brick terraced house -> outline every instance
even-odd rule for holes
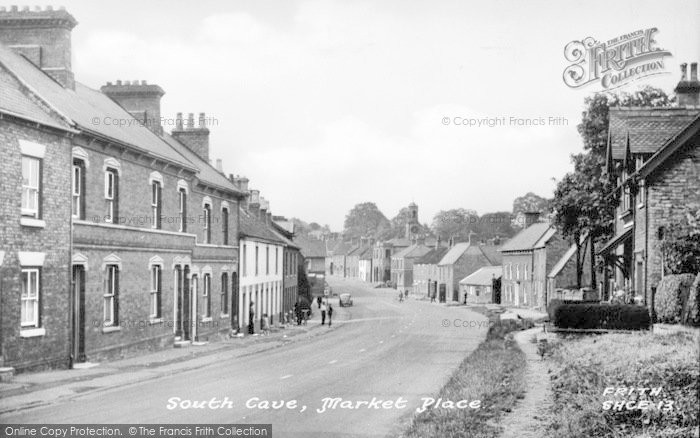
[[[681,65],[682,77],[675,89],[678,103],[676,107],[630,108],[611,108],[606,171],[612,181],[616,182],[620,197],[614,220],[614,237],[599,250],[606,260],[602,286],[604,298],[608,298],[614,290],[625,288],[641,298],[644,304],[651,306],[652,292],[664,275],[662,247],[666,227],[681,220],[687,213],[700,206],[700,84],[697,73],[697,63],[691,63],[689,76],[686,63]]]
[[[238,261],[239,202],[247,195],[209,163],[209,133],[201,116],[197,127],[191,114],[185,127],[180,116],[172,134],[164,134],[159,124],[161,88],[141,81],[109,83],[98,92],[75,81],[71,68],[70,34],[77,21],[65,10],[0,8],[0,142],[5,160],[1,173],[3,222],[0,251],[1,297],[0,366],[21,369],[74,366],[87,360],[102,360],[142,350],[203,341],[235,326]]]

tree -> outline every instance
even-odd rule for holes
[[[516,233],[512,223],[512,214],[506,211],[504,212],[500,212],[486,213],[479,217],[474,230],[480,240],[488,240],[498,237],[502,239],[511,237]]]
[[[402,207],[396,216],[390,220],[390,229],[380,237],[384,239],[399,238],[405,236],[406,226],[411,220],[409,207]],[[430,229],[424,226],[425,225],[417,224],[420,228],[418,234],[426,235],[430,233]]]
[[[692,273],[695,274],[700,272],[700,207],[696,205],[692,205],[688,210],[682,220],[677,223],[671,223],[663,234],[662,250],[665,272],[672,274]]]
[[[438,236],[445,240],[453,237],[457,241],[468,241],[470,234],[474,234],[474,231],[478,222],[478,216],[476,211],[460,208],[456,209],[446,210],[439,211],[435,216],[431,227],[436,236]]]
[[[669,105],[673,101],[661,90],[648,86],[633,93],[598,93],[584,100],[586,108],[582,115],[582,122],[576,127],[583,140],[584,153],[572,155],[573,171],[567,174],[558,182],[552,204],[554,211],[554,221],[564,236],[573,239],[577,246],[577,260],[585,260],[580,256],[582,235],[588,236],[589,240],[591,280],[593,288],[596,284],[595,267],[595,247],[597,243],[608,240],[611,236],[613,215],[618,198],[610,181],[603,173],[606,157],[609,127],[609,108],[615,106],[637,106],[656,107]],[[577,275],[581,272],[582,267],[577,265]],[[580,288],[580,275],[577,276]]]
[[[514,220],[512,221],[514,226],[519,228],[523,228],[525,223],[525,217],[524,213],[529,212],[533,212],[546,213],[550,211],[550,200],[543,197],[539,196],[532,192],[529,192],[523,196],[516,198],[513,202],[513,208],[512,213]]]
[[[366,202],[355,205],[347,214],[344,223],[344,237],[346,240],[364,237],[375,237],[381,234],[391,227],[389,221],[373,202]]]

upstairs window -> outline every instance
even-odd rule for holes
[[[242,258],[241,263],[241,276],[246,277],[247,275],[247,245],[243,243],[241,258]]]
[[[203,213],[203,223],[204,239],[204,243],[211,243],[211,204],[204,204]]]
[[[41,160],[37,158],[28,156],[22,156],[21,165],[22,163],[22,182],[21,205],[21,212],[22,216],[26,216],[34,218],[40,218],[40,211],[41,199],[40,195],[41,171]]]
[[[187,200],[187,190],[181,187],[178,191],[178,197],[180,229],[178,230],[181,232],[186,232],[187,230],[186,206]]]
[[[229,243],[229,212],[228,208],[223,208],[222,211],[222,233],[223,237],[222,244],[224,245],[228,245]]]
[[[266,275],[269,275],[270,273],[270,250],[269,246],[266,246]]]
[[[119,183],[117,170],[109,168],[105,172],[105,179],[104,194],[106,211],[105,214],[105,222],[110,223],[116,223],[116,218],[118,214],[118,189]]]
[[[162,196],[162,188],[161,183],[157,181],[153,181],[151,185],[151,198],[152,220],[152,228],[157,229],[161,229],[162,202],[161,198]]]
[[[85,215],[84,211],[85,205],[85,166],[84,161],[76,159],[73,160],[72,185],[72,216],[77,219],[84,219]]]

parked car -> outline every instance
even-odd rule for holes
[[[353,306],[353,301],[350,293],[343,293],[339,295],[339,307],[349,306]]]

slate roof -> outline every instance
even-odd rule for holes
[[[417,245],[412,245],[400,251],[391,257],[393,258],[419,258],[428,253],[432,249],[424,245],[415,244]]]
[[[238,193],[242,195],[243,193],[224,175],[218,171],[210,164],[177,140],[169,134],[164,133],[163,138],[169,145],[195,165],[199,171],[196,177],[208,185],[218,187],[230,192]]]
[[[470,243],[464,242],[460,242],[462,243],[457,243],[447,251],[447,252],[438,264],[439,266],[450,265],[454,264],[469,248],[471,246]]]
[[[394,238],[389,240],[386,242],[396,247],[407,247],[411,245],[411,241],[409,239],[403,238]]]
[[[541,239],[548,234],[551,236],[555,230],[551,227],[549,223],[543,222],[538,222],[521,231],[504,244],[500,249],[501,252],[531,250],[541,244]]]
[[[255,238],[278,244],[286,244],[285,239],[280,235],[272,230],[268,225],[264,223],[247,211],[240,209],[240,235],[246,237]]]
[[[340,241],[333,247],[331,251],[333,256],[345,255],[354,248],[353,246],[347,243]]]
[[[480,245],[479,249],[480,248],[488,260],[494,265],[500,265],[502,262],[502,254],[500,251],[501,247],[493,245]]]
[[[626,142],[628,131],[630,138],[630,148],[632,153],[654,153],[673,136],[692,121],[700,112],[699,108],[679,107],[657,107],[653,108],[643,107],[622,108],[612,107],[609,113],[610,146],[613,160],[623,160],[625,155]]]
[[[14,75],[29,89],[59,115],[84,132],[100,136],[135,149],[147,155],[163,159],[195,171],[194,165],[168,145],[165,141],[145,127],[137,123],[128,127],[115,126],[111,120],[135,120],[133,116],[101,92],[90,88],[76,81],[74,90],[63,87],[25,58],[15,53],[10,49],[0,43],[0,64]],[[24,111],[30,111],[25,106]],[[36,112],[31,113],[36,116]]]
[[[297,236],[296,235],[294,240],[300,248],[302,255],[306,258],[326,258],[326,247],[325,242],[302,234],[301,234]]]
[[[415,261],[414,264],[437,265],[443,257],[447,252],[449,248],[445,247],[441,247],[437,248],[434,248],[424,255]]]
[[[460,279],[459,284],[468,285],[472,285],[491,286],[493,278],[501,278],[502,274],[502,266],[490,266],[486,267],[483,267],[461,280]]]

